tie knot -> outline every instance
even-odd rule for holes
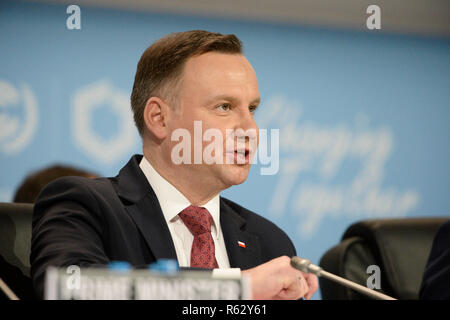
[[[209,233],[211,229],[212,217],[208,210],[205,208],[191,205],[182,211],[179,215],[182,220],[191,233],[195,236],[205,233]]]

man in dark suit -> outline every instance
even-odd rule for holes
[[[438,230],[434,239],[430,254],[423,277],[420,292],[420,299],[427,300],[450,300],[450,220],[442,225]]]
[[[180,266],[213,269],[213,274],[225,273],[237,276],[244,274],[251,278],[253,299],[287,299],[310,298],[318,286],[316,277],[293,269],[289,263],[289,257],[296,254],[293,244],[285,233],[266,219],[220,196],[221,191],[246,180],[258,139],[258,131],[253,116],[260,100],[256,76],[249,62],[242,54],[240,40],[235,36],[196,30],[172,34],[157,41],[144,52],[138,64],[131,100],[135,122],[143,142],[143,156],[135,155],[116,177],[91,180],[77,177],[63,178],[51,183],[40,195],[35,205],[31,254],[31,272],[36,290],[42,296],[44,274],[47,267],[77,265],[83,267],[102,266],[113,260],[127,261],[137,267],[147,265],[161,258],[177,259]],[[201,136],[202,131],[209,134],[209,140]],[[200,143],[197,137],[200,125]]]

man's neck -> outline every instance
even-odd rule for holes
[[[185,175],[181,170],[174,170],[173,165],[169,165],[157,156],[150,156],[151,152],[147,152],[144,148],[143,153],[145,158],[157,172],[162,177],[171,184],[187,198],[192,205],[199,206],[204,205],[218,194],[222,190],[210,186],[206,183],[206,179],[200,179],[189,176]]]

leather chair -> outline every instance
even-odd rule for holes
[[[29,259],[31,243],[31,234],[33,207],[33,204],[4,203],[0,203],[0,276],[3,280],[19,298],[27,300],[36,298],[35,297],[30,276],[30,266]],[[0,300],[7,298],[0,290]]]
[[[450,218],[439,217],[433,218],[377,219],[360,221],[350,226],[345,232],[340,243],[329,250],[322,257],[319,264],[325,270],[365,286],[369,277],[373,276],[373,271],[366,272],[369,265],[377,265],[380,269],[381,288],[376,290],[398,299],[418,299],[423,275],[435,235],[439,227]],[[323,278],[320,278],[320,286],[323,300],[348,300],[371,299],[364,295]]]

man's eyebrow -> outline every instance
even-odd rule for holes
[[[208,99],[206,103],[207,105],[212,103],[218,100],[226,100],[234,102],[238,100],[237,98],[229,95],[223,94],[225,95],[219,95],[212,97],[209,99]],[[259,104],[261,100],[260,97],[257,97],[250,102],[250,104]]]
[[[231,101],[233,102],[237,100],[235,97],[229,95],[223,94],[221,95],[217,95],[209,98],[206,102],[207,105],[217,101],[220,100],[226,100]]]
[[[253,100],[252,101],[250,104],[259,104],[261,100],[261,99],[262,98],[258,97]]]

